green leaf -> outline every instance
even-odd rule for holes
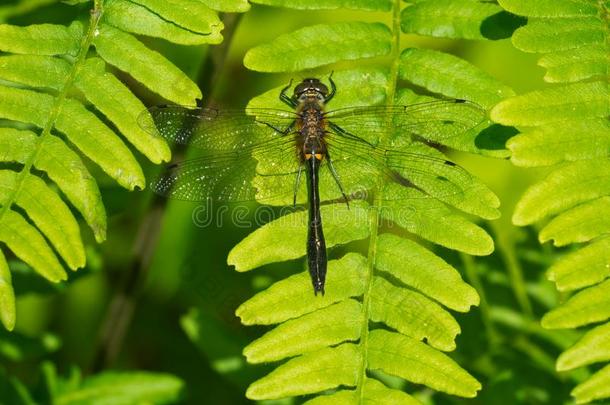
[[[5,55],[0,57],[0,77],[6,80],[33,87],[44,87],[59,90],[62,86],[65,79],[69,73],[70,69],[70,64],[66,61],[60,58],[35,55]]]
[[[497,0],[503,8],[515,14],[533,17],[572,17],[588,15],[593,16],[597,15],[597,9],[594,4],[585,1],[575,0],[537,0],[535,3],[527,0]]]
[[[299,258],[305,255],[308,215],[306,211],[299,211],[279,218],[263,226],[252,233],[234,247],[229,254],[227,261],[229,265],[233,265],[237,271],[248,271],[266,264]],[[343,244],[356,240],[363,239],[368,236],[367,204],[355,202],[351,204],[349,208],[344,204],[322,206],[321,215],[324,221],[324,230],[327,247]]]
[[[85,379],[81,386],[55,396],[53,403],[59,405],[83,404],[100,405],[104,404],[127,405],[138,403],[171,404],[180,399],[184,383],[175,376],[158,373],[136,372],[106,372]]]
[[[361,354],[356,345],[352,344],[343,344],[336,347],[324,349],[292,359],[277,368],[266,376],[252,384],[246,392],[246,396],[251,400],[275,399],[331,389],[343,385],[354,386],[356,383],[358,366],[361,360]]]
[[[37,272],[50,281],[55,282],[67,279],[67,275],[55,255],[46,242],[41,234],[18,213],[9,209],[4,215],[0,223],[0,242],[3,242],[16,256],[29,265]]]
[[[99,55],[108,63],[128,73],[135,79],[154,92],[170,101],[187,106],[195,106],[195,100],[201,98],[202,94],[195,84],[182,72],[160,54],[149,49],[133,36],[110,26],[102,24],[99,28],[99,34],[95,37],[94,44]],[[158,80],[161,76],[164,80]]]
[[[403,334],[419,341],[424,340],[432,347],[445,351],[451,351],[455,349],[455,338],[460,332],[460,328],[455,319],[439,305],[422,294],[401,287],[397,287],[380,277],[376,277],[373,282],[371,292],[371,320],[375,322],[381,322]]]
[[[525,26],[517,29],[512,38],[512,42],[517,48],[526,52],[540,53],[569,50],[591,45],[603,45],[605,41],[605,30],[603,22],[599,19],[595,17],[568,17],[559,19],[553,19],[551,24],[547,19],[533,19]]]
[[[22,54],[49,55],[58,55],[65,54],[76,55],[78,51],[81,38],[83,34],[83,25],[75,21],[69,28],[61,25],[47,24],[31,25],[26,27],[22,27],[4,24],[0,24],[0,51]]]
[[[145,110],[144,104],[134,96],[132,92],[113,75],[105,71],[105,64],[100,58],[90,58],[80,72],[75,84],[83,93],[87,99],[107,117],[111,120],[126,138],[153,163],[159,163],[170,160],[171,151],[163,138],[150,135],[141,128],[136,121],[141,112]]]
[[[288,34],[281,35],[270,43],[258,46],[249,50],[245,55],[244,64],[249,69],[263,72],[296,71],[322,66],[343,60],[350,60],[388,55],[392,46],[390,31],[386,25],[379,23],[343,22],[330,25],[316,25],[303,28]],[[316,49],[316,53],[306,53],[307,57],[302,57],[308,49]]]
[[[514,94],[511,89],[496,79],[467,62],[457,57],[437,51],[424,49],[409,48],[402,51],[400,63],[400,77],[415,84],[426,88],[433,92],[450,97],[472,101],[486,107],[491,107],[501,100]]]
[[[598,76],[602,77],[606,75],[608,70],[608,65],[607,56],[608,50],[606,46],[602,44],[594,44],[564,51],[556,52],[547,54],[541,57],[538,64],[548,70],[544,78],[548,82],[554,83],[561,82],[576,82]]]
[[[350,253],[338,260],[332,260],[328,262],[327,284],[333,288],[327,288],[324,297],[315,296],[310,289],[311,281],[308,273],[304,272],[291,276],[275,283],[270,287],[251,298],[237,308],[236,314],[245,325],[259,324],[264,325],[279,323],[289,319],[295,318],[319,309],[324,308],[348,298],[361,295],[364,290],[364,270],[366,266],[366,259],[358,254]],[[274,311],[268,311],[267,308],[274,308]]]
[[[513,216],[513,222],[518,225],[524,225],[531,224],[551,215],[555,215],[578,204],[607,195],[610,189],[610,163],[606,159],[596,161],[580,161],[565,165],[552,172],[543,180],[527,189],[515,209]]]
[[[605,158],[606,152],[610,147],[610,124],[607,119],[591,119],[587,120],[570,121],[569,126],[562,122],[554,123],[526,130],[521,134],[508,140],[507,146],[512,152],[511,160],[515,165],[527,167],[535,167],[551,165],[566,161],[572,161],[588,159]]]
[[[144,104],[137,99],[130,90],[113,75],[105,71],[105,63],[100,58],[90,58],[79,72],[75,85],[82,91],[86,98],[111,120],[130,142],[150,160],[156,164],[170,159],[170,151],[164,140],[160,137],[154,137],[146,132],[137,124],[136,119],[145,108]],[[0,57],[0,77],[14,82],[36,87],[45,87],[60,90],[66,77],[70,74],[71,67],[69,63],[61,59],[51,57],[31,55],[10,55]]]
[[[349,299],[289,321],[285,322],[248,345],[243,351],[249,363],[271,362],[318,350],[328,346],[333,346],[346,341],[356,341],[360,336],[362,305],[355,300]]]
[[[298,0],[252,0],[252,3],[280,7],[307,10],[344,9],[350,9],[376,11],[389,11],[392,5],[391,0],[310,0],[305,2]]]
[[[434,299],[443,305],[456,311],[467,312],[471,306],[479,305],[479,297],[475,289],[463,281],[458,271],[442,259],[413,241],[390,234],[384,234],[379,237],[377,248],[378,252],[376,266],[379,270],[387,272],[411,287]]]
[[[222,12],[245,12],[250,9],[250,5],[247,0],[199,0],[204,4],[206,4],[210,8]]]
[[[455,150],[501,158],[506,158],[510,156],[509,152],[505,149],[506,138],[512,136],[514,132],[511,128],[502,127],[493,123],[488,119],[481,120],[482,110],[470,103],[462,103],[462,109],[454,108],[455,118],[461,122],[469,122],[476,126],[464,134],[455,127],[453,129],[445,127],[441,130],[435,125],[431,123],[429,127],[421,126],[419,131],[425,131],[425,138]],[[436,97],[420,95],[409,89],[399,89],[395,104],[408,105],[438,101]]]
[[[398,376],[412,382],[425,385],[436,390],[463,397],[475,397],[477,392],[481,388],[481,384],[469,374],[458,366],[455,362],[445,355],[418,341],[402,335],[379,329],[369,332],[368,353],[369,367],[373,369],[379,369],[386,373]]]
[[[565,371],[599,362],[610,360],[610,323],[607,323],[590,330],[576,343],[571,347],[560,355],[557,361],[557,371]]]
[[[14,329],[16,316],[15,303],[15,296],[12,284],[12,279],[7,262],[1,250],[0,251],[0,320],[6,329],[10,331]]]
[[[564,246],[571,243],[587,242],[599,236],[610,232],[610,197],[604,197],[583,204],[564,212],[553,219],[540,231],[539,240],[543,243],[552,239],[556,246]]]
[[[21,186],[21,191],[15,201],[16,205],[25,210],[28,216],[47,238],[71,269],[75,270],[85,265],[85,254],[84,247],[81,241],[80,230],[77,223],[66,204],[38,176],[27,175]],[[18,173],[8,170],[0,170],[0,194],[8,195],[17,187]]]
[[[608,365],[594,374],[586,381],[578,385],[571,393],[575,398],[577,403],[587,403],[596,400],[610,397],[610,365]]]
[[[93,114],[87,110],[83,105],[73,100],[66,100],[57,118],[56,128],[67,136],[69,140],[96,163],[120,184],[128,189],[143,188],[145,181],[141,168],[129,150],[117,136]],[[0,106],[0,116],[5,118],[34,124],[42,128],[46,125],[46,120],[53,108],[53,97],[49,95],[26,90],[0,86],[0,95],[4,101]]]
[[[104,240],[106,232],[106,217],[97,185],[78,155],[65,145],[65,143],[55,136],[47,136],[41,146],[41,152],[34,164],[37,169],[46,172],[51,180],[55,182],[71,203],[79,210],[93,231],[98,241]],[[0,155],[0,161],[25,163],[29,152],[34,149],[37,137],[33,132],[6,128],[1,128],[0,134]]]
[[[610,104],[608,100],[608,84],[603,82],[592,82],[588,83],[578,83],[532,92],[507,99],[496,105],[491,112],[491,117],[494,121],[505,125],[522,126],[538,126],[570,120],[579,121],[590,119],[604,118],[610,115]]]
[[[134,0],[134,2],[143,6],[167,20],[171,21],[175,24],[195,33],[208,34],[222,29],[222,24],[217,14],[200,1],[194,0],[169,0],[165,1],[157,0]]]
[[[610,276],[610,248],[610,238],[602,238],[581,249],[573,252],[563,257],[549,268],[547,272],[548,279],[555,282],[556,286],[559,291],[566,291],[573,290],[589,286],[595,284],[604,280]]]
[[[554,309],[546,314],[542,319],[541,323],[543,327],[551,329],[570,328],[578,327],[592,323],[604,321],[610,318],[610,279],[594,286],[586,289],[579,292],[569,299],[559,307]]]
[[[343,404],[360,403],[364,405],[370,405],[379,404],[380,398],[394,405],[421,405],[421,403],[414,398],[404,392],[389,388],[378,381],[370,378],[366,378],[362,391],[362,395],[360,398],[355,391],[338,391],[332,394],[328,395],[319,396],[306,402],[305,405],[330,405]]]
[[[501,39],[510,37],[513,31],[522,24],[522,20],[503,11],[501,7],[493,3],[478,2],[470,0],[436,0],[418,2],[404,9],[401,14],[401,27],[404,32],[446,38],[483,39]]]
[[[426,195],[415,189],[405,189],[401,186],[392,184],[387,186],[384,195],[389,196],[395,195],[403,198],[383,201],[382,217],[411,232],[437,244],[453,249],[476,255],[488,255],[493,251],[494,245],[490,236],[482,229],[459,214],[451,211],[447,206],[435,199]],[[460,204],[462,206],[473,208],[466,204]],[[499,215],[488,215],[496,218]],[[456,239],[455,235],[460,235]],[[479,203],[483,201],[479,199]]]
[[[140,0],[133,2],[125,0],[109,0],[105,6],[104,22],[115,27],[127,32],[166,39],[174,43],[186,45],[196,45],[209,43],[214,44],[221,44],[223,37],[219,34],[223,27],[216,13],[197,0],[173,0],[166,2],[158,0]]]
[[[540,242],[551,240],[558,246],[595,240],[563,256],[548,270],[547,275],[561,292],[587,287],[542,317],[542,326],[549,328],[574,328],[610,318],[605,297],[608,293],[608,243],[604,237],[610,228],[605,213],[608,209],[607,151],[610,134],[608,118],[610,111],[608,77],[608,6],[606,1],[556,0],[527,1],[521,0],[499,0],[500,4],[508,10],[528,17],[528,24],[514,32],[512,43],[522,51],[546,53],[539,59],[539,65],[547,69],[544,79],[552,83],[570,83],[524,94],[501,102],[491,112],[492,119],[503,124],[519,126],[522,133],[506,143],[512,154],[511,161],[520,166],[542,166],[555,165],[544,179],[528,189],[516,206],[513,218],[514,224],[527,225],[554,216],[539,232]],[[580,367],[596,360],[594,352],[603,357],[604,350],[598,346],[598,331],[592,330],[578,343],[558,357],[557,370]],[[571,392],[578,404],[610,396],[601,371],[582,383]],[[589,376],[581,369],[583,376],[575,379],[580,382]]]

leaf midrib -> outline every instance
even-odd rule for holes
[[[360,341],[360,346],[362,355],[356,383],[356,397],[359,404],[365,404],[365,398],[364,387],[366,380],[366,371],[368,367],[368,349],[369,323],[371,307],[370,300],[372,290],[377,250],[381,202],[381,179],[377,179],[377,185],[375,189],[375,199],[369,215],[370,227],[370,232],[369,247],[367,265],[367,279],[365,285],[363,298],[362,335]],[[394,4],[392,10],[393,15],[392,34],[393,41],[391,54],[392,62],[389,79],[387,83],[386,100],[386,105],[391,106],[394,102],[395,94],[398,77],[400,63],[401,7],[401,0],[394,0]]]
[[[61,112],[63,105],[68,93],[72,86],[78,73],[85,61],[87,53],[93,41],[100,20],[103,13],[102,4],[102,0],[95,0],[93,9],[91,12],[90,24],[87,34],[83,39],[76,61],[73,63],[72,68],[63,86],[57,96],[53,105],[47,121],[40,136],[36,138],[35,144],[31,154],[26,160],[22,169],[18,174],[15,187],[12,193],[4,200],[3,205],[0,209],[0,223],[2,223],[4,217],[18,198],[23,189],[26,180],[29,175],[43,148],[45,139],[51,136],[51,131],[54,127],[57,119]]]

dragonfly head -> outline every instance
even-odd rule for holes
[[[302,102],[313,99],[323,102],[325,100],[329,93],[328,87],[322,83],[319,79],[313,78],[307,78],[295,87],[293,98],[298,101]]]

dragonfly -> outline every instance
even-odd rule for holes
[[[461,135],[480,124],[485,118],[485,111],[475,103],[459,99],[430,101],[407,105],[371,105],[332,109],[327,108],[338,90],[331,74],[328,80],[330,88],[317,78],[306,78],[295,86],[291,95],[292,81],[280,91],[279,98],[289,109],[249,108],[238,110],[225,110],[165,105],[152,107],[142,113],[139,119],[140,126],[149,133],[161,136],[173,143],[185,145],[198,150],[199,156],[169,166],[167,171],[151,185],[154,192],[172,199],[203,202],[208,200],[227,203],[252,201],[272,205],[301,204],[305,199],[308,212],[306,251],[307,263],[315,295],[324,294],[327,269],[327,255],[320,208],[325,201],[344,201],[349,206],[349,201],[363,196],[361,190],[374,189],[379,178],[406,188],[415,188],[420,196],[432,197],[443,201],[455,194],[464,192],[463,185],[469,182],[470,174],[452,161],[446,159],[434,146]],[[387,142],[388,134],[394,134],[394,141]]]

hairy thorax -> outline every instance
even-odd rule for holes
[[[326,146],[324,140],[326,126],[326,122],[323,113],[323,106],[315,100],[308,102],[304,102],[296,109],[299,116],[297,120],[297,146],[299,155],[302,160],[309,160],[314,155],[318,160],[322,160],[326,153]]]

